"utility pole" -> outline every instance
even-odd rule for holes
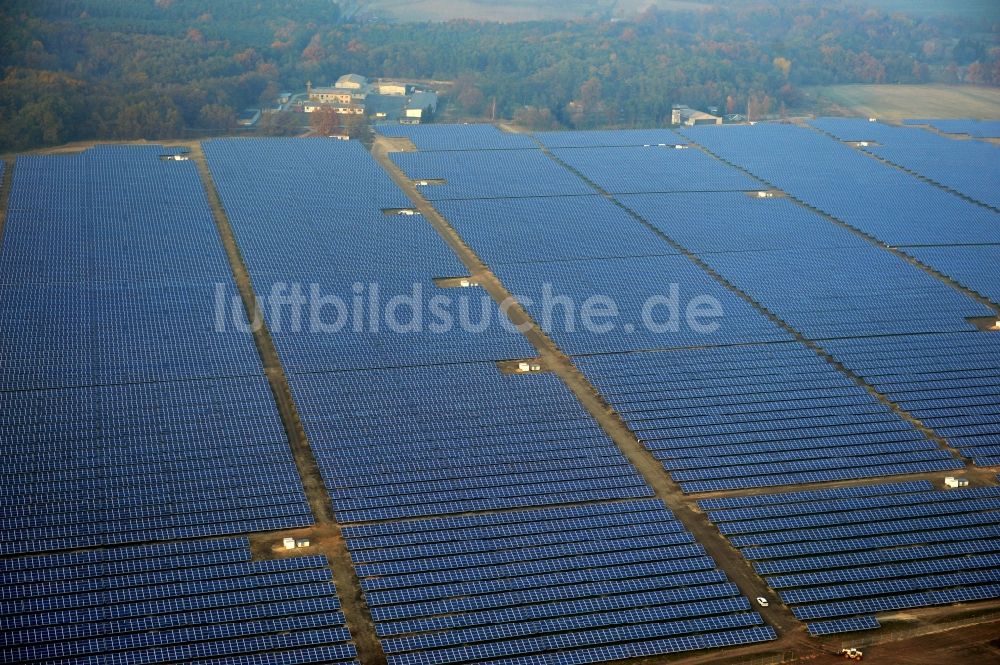
[[[492,100],[491,109],[491,121],[495,123],[496,117],[496,96],[494,96]]]

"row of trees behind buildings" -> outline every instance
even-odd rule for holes
[[[209,6],[196,0],[10,0],[0,7],[0,57],[4,66],[0,89],[0,149],[15,150],[78,139],[194,137],[231,131],[237,109],[271,103],[282,89],[303,89],[305,81],[326,82],[347,71],[387,77],[454,81],[449,98],[452,110],[473,117],[494,112],[538,127],[576,127],[658,125],[669,121],[671,102],[731,110],[798,108],[804,86],[846,83],[915,83],[938,81],[1000,85],[1000,47],[995,47],[995,26],[971,25],[959,19],[918,19],[809,0],[768,3],[737,3],[697,12],[647,12],[631,21],[590,21],[490,24],[463,21],[434,24],[344,23],[338,5],[328,0],[218,0]],[[274,132],[285,131],[279,120],[265,121]]]

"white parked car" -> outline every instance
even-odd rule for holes
[[[758,604],[762,607],[768,607],[769,603],[767,599],[763,597],[757,597],[756,600]]]

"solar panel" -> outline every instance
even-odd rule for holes
[[[893,167],[881,163],[812,129],[776,124],[759,123],[754,126],[693,127],[680,130],[683,135],[717,155],[781,189],[807,204],[891,245],[927,245],[995,242],[998,236],[996,212],[975,204]],[[963,219],[962,225],[942,224],[944,219]],[[811,175],[818,171],[827,176],[818,180]]]
[[[287,649],[285,658],[291,663],[301,647],[303,663],[321,652],[328,662],[348,660],[356,656],[324,556],[252,562],[246,539],[117,548],[67,555],[44,555],[11,560],[28,563],[18,571],[23,577],[35,570],[54,578],[43,582],[16,581],[16,585],[0,587],[0,610],[6,630],[1,639],[5,659],[24,661],[52,661],[60,659],[127,660],[131,662],[160,663],[227,654],[253,660],[276,648]],[[241,553],[243,561],[222,562],[206,559],[204,554],[224,554],[230,552]],[[137,572],[119,569],[118,564],[146,564],[157,572]]]
[[[809,623],[810,634],[822,635],[878,628],[878,622],[870,614],[996,597],[1000,573],[1000,504],[996,503],[995,486],[929,492],[926,481],[812,492],[794,492],[737,499],[707,500],[700,503],[723,533],[743,533],[729,539],[754,566],[798,618]],[[836,621],[814,621],[830,618]]]
[[[853,617],[846,619],[817,622],[811,622],[807,624],[807,628],[810,635],[815,636],[820,636],[876,629],[881,627],[877,619],[872,616],[867,616],[863,617]]]
[[[71,156],[21,156],[12,183],[0,259],[0,334],[8,342],[0,375],[0,427],[8,453],[0,463],[0,493],[11,506],[4,525],[20,535],[3,543],[0,552],[11,554],[237,533],[308,525],[313,521],[253,339],[247,330],[216,331],[215,287],[235,292],[235,285],[195,163],[160,159],[162,147],[150,146],[100,146]],[[250,456],[272,460],[266,472],[256,471],[262,489],[229,492],[252,463]]]
[[[861,148],[906,170],[994,209],[1000,207],[1000,198],[996,194],[995,182],[1000,175],[997,159],[1000,154],[992,144],[979,141],[957,141],[922,129],[892,126],[881,123],[871,123],[862,119],[824,118],[810,122],[814,126],[843,140],[868,139]]]

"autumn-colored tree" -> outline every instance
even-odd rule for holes
[[[323,60],[326,56],[326,51],[323,46],[321,34],[317,33],[310,40],[308,45],[302,52],[302,59],[307,62],[317,63]]]
[[[340,118],[340,133],[345,134],[353,139],[364,139],[369,132],[369,123],[366,115],[347,115]]]
[[[777,57],[772,61],[775,67],[782,75],[786,81],[789,77],[792,64],[791,61],[783,57]]]
[[[235,110],[231,107],[219,104],[209,104],[204,106],[199,110],[198,121],[200,125],[200,129],[215,132],[228,132],[235,128],[236,122],[236,117]]]
[[[456,80],[452,88],[451,93],[459,108],[466,113],[470,115],[479,115],[484,112],[486,104],[485,96],[474,80],[471,75],[463,75]]]
[[[749,100],[747,114],[748,120],[756,121],[761,119],[770,114],[773,102],[770,96],[758,91],[751,94]]]
[[[264,135],[273,136],[286,136],[300,133],[303,129],[298,120],[299,114],[288,112],[275,113],[263,115],[258,125],[258,131]]]
[[[330,107],[323,106],[317,109],[310,114],[310,126],[315,133],[324,136],[328,136],[340,133],[341,127],[341,119],[334,109]]]
[[[978,61],[975,61],[967,66],[965,73],[965,81],[969,83],[980,84],[985,81],[985,69],[982,63]]]
[[[535,130],[550,130],[559,128],[559,124],[555,119],[549,109],[545,108],[541,109],[533,106],[523,106],[514,113],[513,122],[522,127]]]

